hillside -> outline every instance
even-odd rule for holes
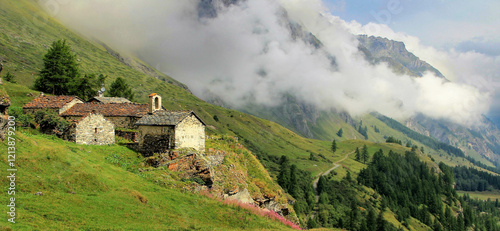
[[[40,94],[31,88],[41,64],[41,58],[53,41],[65,38],[76,54],[83,73],[101,73],[108,76],[106,85],[118,77],[124,77],[133,88],[138,102],[146,102],[148,94],[155,92],[163,96],[163,105],[170,110],[194,110],[207,124],[207,154],[196,157],[211,174],[212,189],[208,192],[201,174],[194,175],[178,166],[197,167],[181,162],[197,154],[180,150],[176,165],[165,165],[159,156],[144,158],[125,146],[126,141],[118,139],[118,144],[100,147],[79,145],[42,134],[31,128],[20,128],[17,133],[18,201],[19,224],[13,225],[0,220],[2,228],[36,229],[115,230],[288,230],[287,226],[262,216],[262,210],[224,202],[220,198],[243,195],[265,208],[272,210],[277,207],[291,220],[300,222],[301,227],[338,227],[351,230],[363,229],[376,219],[382,230],[428,230],[437,226],[448,228],[460,223],[449,214],[430,213],[425,210],[428,204],[410,204],[409,211],[386,191],[397,191],[396,181],[384,181],[380,184],[365,184],[359,174],[369,167],[377,179],[396,178],[406,183],[402,189],[433,181],[431,186],[419,189],[420,195],[428,195],[430,188],[435,189],[432,199],[443,211],[452,209],[455,216],[465,203],[450,188],[451,181],[442,182],[449,167],[439,164],[472,166],[470,162],[436,145],[437,139],[421,139],[417,136],[397,127],[392,120],[381,120],[375,113],[354,118],[345,113],[334,111],[320,111],[289,96],[285,104],[276,109],[257,106],[242,111],[256,113],[286,126],[237,111],[210,104],[192,95],[185,85],[159,72],[133,56],[122,55],[105,44],[72,32],[50,17],[42,22],[31,20],[34,15],[46,17],[33,0],[8,1],[0,2],[0,39],[0,59],[4,66],[2,78],[6,72],[14,73],[19,84],[6,82],[3,86],[13,101],[9,112],[19,112],[21,106]],[[355,150],[366,147],[367,154],[366,161],[355,160]],[[376,160],[384,160],[382,166],[394,171],[389,175],[377,170]],[[312,183],[314,179],[336,166],[331,172],[318,179],[320,189],[314,190]],[[305,138],[295,133],[304,134],[301,128],[307,128],[312,136],[323,140]],[[409,193],[400,199],[406,203],[413,202],[414,196]],[[385,143],[388,136],[402,141],[402,144]],[[478,155],[473,156],[491,168],[492,163]],[[309,41],[320,45],[313,35],[306,33]],[[337,150],[331,151],[332,139],[337,140]],[[7,157],[3,155],[1,165],[7,169]],[[476,220],[478,227],[486,227],[482,220]],[[2,194],[0,198],[8,201],[8,195]],[[422,173],[409,177],[411,171]],[[1,145],[5,151],[8,140]],[[10,183],[4,177],[1,184]],[[337,134],[340,129],[344,130],[342,136]],[[159,161],[154,167],[147,165]],[[237,1],[223,1],[227,4]],[[485,219],[494,219],[485,215]]]
[[[218,201],[180,189],[188,187],[193,183],[181,181],[179,176],[165,175],[163,169],[151,169],[145,173],[144,158],[138,158],[136,153],[125,147],[117,145],[107,146],[93,146],[79,145],[61,140],[57,137],[44,135],[30,129],[19,129],[15,134],[17,151],[15,163],[18,169],[16,173],[16,224],[9,224],[5,218],[0,221],[0,227],[6,229],[11,228],[15,230],[104,230],[108,229],[117,230],[167,230],[219,229],[224,230],[245,229],[286,230],[287,228],[279,223],[253,214],[249,211],[233,205],[228,205]],[[7,158],[3,155],[1,163],[2,168],[8,169]],[[7,201],[11,197],[4,192],[0,197],[2,201]],[[168,186],[159,182],[165,177],[170,178]],[[8,185],[8,179],[3,177],[1,181],[2,185]],[[7,142],[0,145],[6,151]]]

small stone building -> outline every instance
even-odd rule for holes
[[[199,151],[204,152],[205,148],[205,123],[192,111],[167,111],[161,109],[161,97],[156,94],[151,94],[150,96],[149,110],[148,114],[144,115],[136,124],[139,131],[138,133],[139,147],[145,154],[158,153],[163,153],[171,149],[188,148],[192,148]]]
[[[107,145],[115,143],[115,128],[113,123],[105,118],[103,115],[95,113],[90,113],[85,116],[73,122],[70,129],[69,128],[68,140],[74,141],[78,144],[95,145]]]
[[[43,110],[47,109],[47,110],[55,112],[59,115],[71,108],[75,105],[85,103],[81,99],[76,96],[72,96],[62,95],[51,96],[40,94],[40,95],[25,105],[23,107],[23,113],[34,113],[39,110]]]
[[[148,112],[148,104],[126,103],[83,103],[72,106],[73,107],[61,114],[61,116],[68,120],[77,120],[82,117],[87,115],[89,113],[94,112],[102,115],[108,120],[112,122],[117,128],[121,128],[136,129],[136,122],[143,116]]]

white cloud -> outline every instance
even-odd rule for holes
[[[160,66],[174,77],[187,84],[195,94],[201,97],[208,91],[219,96],[235,107],[250,102],[267,105],[279,105],[282,93],[293,93],[302,100],[313,104],[322,109],[336,108],[345,110],[354,115],[375,111],[397,118],[423,113],[434,118],[447,118],[460,123],[472,122],[479,115],[486,112],[488,107],[488,96],[461,81],[457,83],[445,82],[429,74],[420,79],[396,75],[386,65],[373,66],[367,63],[357,49],[358,41],[352,33],[366,30],[370,25],[363,26],[354,22],[348,23],[327,13],[321,0],[283,0],[279,2],[268,0],[252,0],[225,8],[219,5],[217,18],[198,18],[197,1],[150,1],[143,3],[132,1],[109,0],[105,1],[90,0],[72,2],[63,6],[57,17],[81,32],[98,38],[115,47],[138,55],[154,66]],[[403,38],[409,49],[422,48],[416,56],[433,57],[434,64],[450,68],[444,74],[457,72],[446,63],[449,53],[421,46],[416,38],[395,33],[383,26],[380,35],[391,35],[395,38]],[[283,8],[287,10],[289,17],[300,24],[322,41],[325,50],[319,50],[301,40],[295,40],[291,37],[287,21],[283,17]],[[331,66],[331,60],[327,53],[335,57],[336,66]],[[481,67],[474,67],[460,72],[472,72]],[[100,9],[96,14],[94,9]]]

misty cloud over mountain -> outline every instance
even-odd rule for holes
[[[212,8],[207,8],[195,0],[179,1],[168,1],[154,0],[145,2],[114,0],[65,1],[53,15],[72,28],[90,37],[96,38],[123,52],[128,52],[138,56],[158,69],[187,84],[196,95],[203,98],[209,95],[216,95],[235,108],[250,102],[270,106],[280,104],[282,94],[292,94],[305,102],[325,110],[333,108],[346,111],[354,115],[375,111],[396,118],[403,118],[419,113],[438,119],[446,118],[459,123],[470,123],[475,121],[483,114],[488,113],[492,89],[472,84],[461,77],[448,77],[455,72],[454,65],[435,65],[451,82],[428,73],[419,78],[396,74],[385,64],[371,65],[358,49],[359,43],[354,33],[360,33],[362,26],[349,23],[329,14],[319,0],[284,0],[280,1],[262,0],[243,1],[233,4],[227,4],[234,1],[214,1]],[[305,37],[310,32],[323,46],[318,47],[295,34],[291,25],[300,25]],[[425,60],[431,55],[424,55],[423,59],[434,65],[433,60]],[[461,69],[469,71],[466,64]],[[200,13],[200,8],[207,10]]]

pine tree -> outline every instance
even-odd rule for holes
[[[97,89],[103,84],[106,77],[102,74],[98,77],[94,74],[87,74],[83,76],[85,77],[79,77],[77,81],[72,82],[68,93],[72,95],[75,95],[86,101],[97,95]]]
[[[321,194],[322,192],[326,190],[327,184],[327,180],[325,176],[320,176],[318,180],[317,187],[317,194]]]
[[[123,97],[128,99],[131,101],[133,100],[134,96],[134,94],[129,86],[125,81],[123,78],[119,77],[111,84],[110,89],[108,92],[108,96],[113,97]]]
[[[35,81],[34,88],[40,91],[50,93],[57,95],[63,95],[69,93],[71,83],[80,76],[80,72],[76,58],[76,55],[71,52],[71,47],[66,44],[66,40],[58,40],[53,43],[43,58],[44,64],[39,76]]]
[[[331,149],[332,153],[335,153],[337,149],[337,146],[335,138],[332,142]]]
[[[343,130],[341,127],[336,134],[338,135],[336,136],[342,137],[343,135]]]
[[[284,189],[288,189],[288,187],[290,180],[290,169],[289,162],[286,156],[283,155],[280,160],[281,165],[279,174],[277,178],[278,184]]]
[[[356,147],[355,154],[355,160],[359,162],[361,161],[361,154],[358,147]]]
[[[376,230],[379,231],[385,231],[386,229],[386,222],[384,218],[383,217],[383,210],[381,210],[377,217],[376,222]]]
[[[364,145],[362,150],[362,154],[361,156],[363,160],[363,164],[364,162],[365,164],[368,159],[369,158],[368,149],[366,145]]]
[[[368,211],[367,218],[366,216],[366,221],[368,228],[369,231],[375,231],[376,229],[376,217],[374,209],[371,206]]]
[[[356,201],[357,200],[352,200],[351,203],[351,210],[349,216],[349,227],[347,227],[351,230],[357,230],[357,225],[359,217],[359,212],[358,207]]]
[[[319,227],[317,225],[317,222],[313,219],[315,218],[310,218],[308,221],[307,226],[309,229],[315,228]]]
[[[298,189],[297,169],[297,165],[293,164],[290,169],[290,181],[288,185],[288,191],[291,196],[295,198],[297,197]]]
[[[350,171],[347,171],[345,179],[349,182],[352,182],[352,177]]]

